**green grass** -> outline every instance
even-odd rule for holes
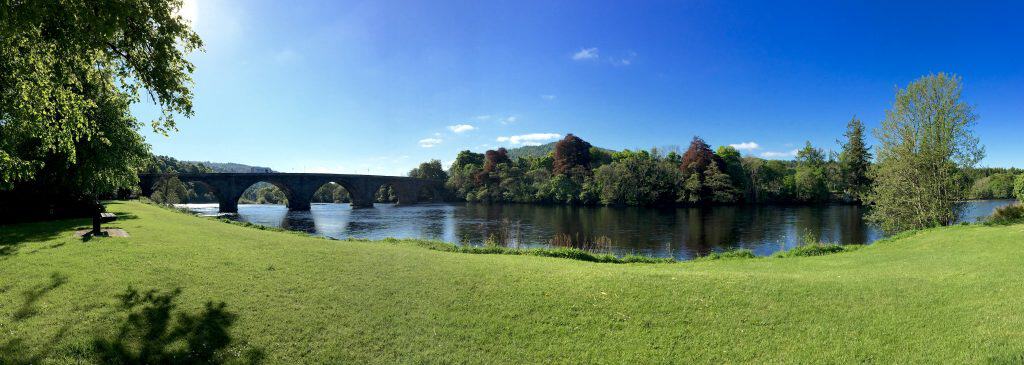
[[[331,241],[283,232],[247,228],[131,202],[108,206],[122,218],[110,225],[126,229],[131,238],[96,238],[85,242],[72,236],[72,229],[88,225],[84,219],[0,227],[0,363],[218,362],[237,363],[636,363],[922,363],[1021,363],[1024,356],[1024,226],[958,226],[907,234],[850,252],[824,256],[700,261],[666,264],[613,264],[514,254],[474,255],[425,248],[418,242]]]

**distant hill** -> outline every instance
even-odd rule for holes
[[[238,173],[261,172],[276,172],[268,167],[254,166],[236,163],[227,163],[203,161],[188,161],[186,162],[200,164],[210,167],[214,172],[221,173]]]
[[[525,146],[508,149],[508,156],[514,160],[521,157],[542,157],[553,152],[557,141],[535,146]],[[600,150],[610,153],[615,151],[613,150],[597,147]]]

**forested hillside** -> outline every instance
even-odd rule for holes
[[[557,141],[535,146],[524,146],[508,149],[507,150],[508,157],[514,160],[521,158],[541,158],[554,153],[556,147]],[[592,147],[597,150],[609,154],[616,152],[614,150],[597,147]]]

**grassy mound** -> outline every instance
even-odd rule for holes
[[[468,255],[421,247],[421,242],[334,241],[232,225],[132,202],[109,205],[121,218],[110,226],[125,229],[132,237],[77,239],[71,231],[89,225],[85,219],[0,227],[0,363],[386,363],[451,363],[540,362],[577,363],[672,362],[676,363],[767,362],[831,363],[1018,362],[1024,359],[1024,254],[1024,226],[958,226],[909,234],[843,254],[782,259],[718,260],[664,264],[611,264],[545,257],[541,254]]]

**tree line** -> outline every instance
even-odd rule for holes
[[[549,203],[655,206],[755,203],[811,203],[840,202],[866,205],[871,209],[868,218],[888,232],[952,224],[960,215],[963,200],[1018,197],[1024,200],[1024,175],[1017,169],[974,168],[986,153],[973,132],[977,119],[972,106],[961,100],[962,82],[958,76],[940,73],[919,78],[896,93],[896,98],[880,127],[873,132],[880,143],[875,156],[865,141],[865,125],[855,116],[847,124],[839,153],[827,152],[807,142],[791,161],[768,160],[741,154],[732,146],[721,146],[713,150],[701,137],[694,137],[685,152],[649,150],[607,152],[572,134],[556,143],[553,151],[545,156],[510,158],[508,150],[501,148],[480,153],[461,151],[447,172],[432,166],[436,178],[444,178],[451,198],[473,202]],[[435,159],[411,172],[410,177],[427,166],[440,164]]]
[[[743,156],[732,146],[721,146],[714,150],[700,137],[694,137],[686,151],[630,150],[607,152],[572,134],[556,143],[552,152],[542,157],[520,157],[513,160],[506,149],[489,150],[482,154],[469,151],[461,151],[445,175],[439,173],[433,178],[444,178],[453,197],[465,201],[484,202],[547,203],[656,206],[752,203],[783,203],[860,202],[872,183],[868,175],[871,155],[864,141],[863,123],[855,118],[849,122],[842,153],[828,154],[807,142],[792,161],[767,160],[751,156]]]

